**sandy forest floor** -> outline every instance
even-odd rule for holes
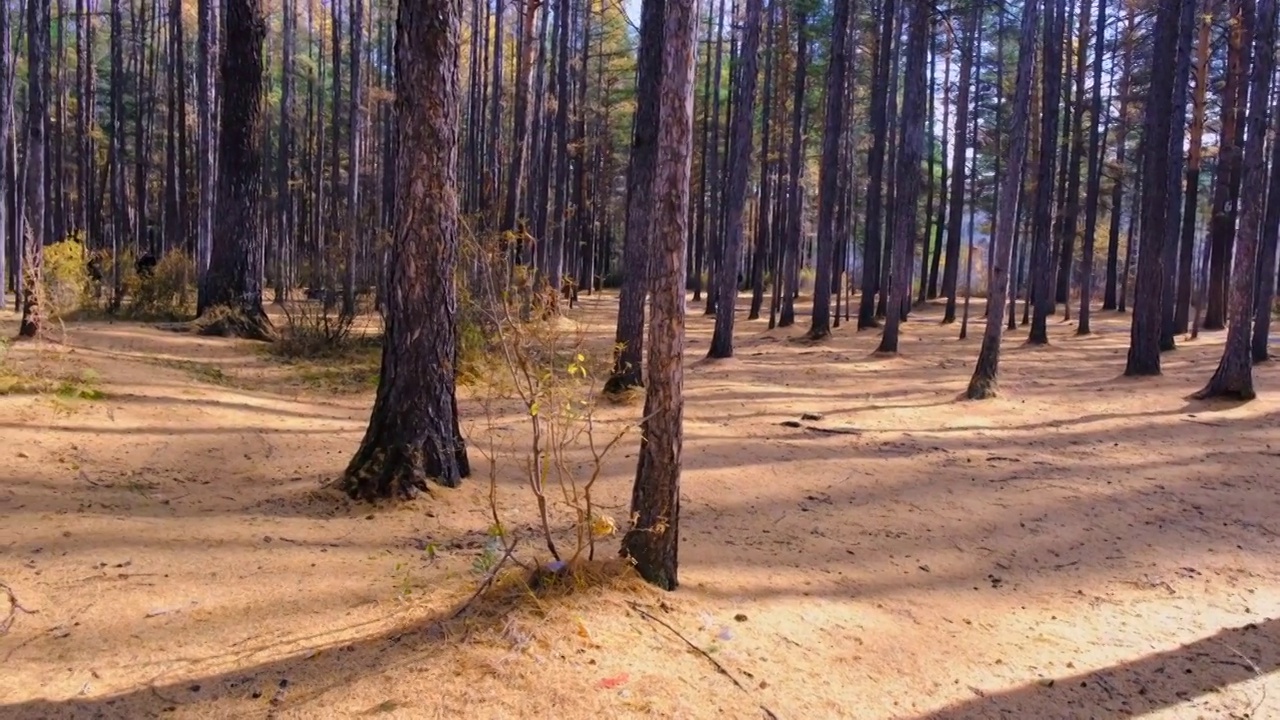
[[[908,323],[901,358],[873,357],[877,335],[843,329],[821,346],[790,342],[804,327],[766,332],[763,323],[741,323],[737,360],[704,363],[712,323],[691,303],[681,529],[681,589],[667,596],[622,582],[564,601],[521,600],[502,613],[447,621],[479,582],[472,568],[490,526],[484,468],[461,488],[391,509],[352,504],[320,487],[341,472],[361,439],[374,385],[320,368],[285,367],[248,343],[194,337],[133,323],[71,323],[42,345],[15,344],[9,363],[64,378],[56,391],[0,395],[0,574],[28,609],[0,641],[0,718],[99,718],[631,718],[1280,718],[1280,548],[1280,368],[1259,367],[1260,400],[1241,406],[1187,401],[1216,365],[1224,333],[1210,333],[1168,355],[1162,379],[1123,379],[1129,319],[1103,312],[1090,339],[1055,321],[1047,349],[1007,342],[1001,400],[959,403],[982,332],[961,343],[930,308]],[[596,497],[624,521],[638,441],[633,434],[607,463]],[[498,465],[499,504],[514,527],[531,528],[535,517],[514,455]],[[475,400],[463,398],[462,412],[471,442],[518,441],[523,425],[514,410],[486,424]],[[611,339],[614,301],[598,297],[573,312],[603,350]],[[640,408],[602,406],[605,426],[635,421]],[[0,313],[0,336],[13,337],[17,319]]]

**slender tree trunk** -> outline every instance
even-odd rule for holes
[[[642,577],[663,589],[674,590],[678,585],[678,563],[681,451],[683,439],[683,405],[684,253],[687,230],[692,148],[692,115],[694,72],[694,46],[697,24],[694,0],[666,0],[664,11],[660,97],[661,116],[654,195],[656,211],[652,220],[654,242],[649,357],[650,377],[647,386],[641,441],[631,505],[632,526],[622,540],[622,553],[632,559]],[[646,6],[656,0],[645,0]]]
[[[360,232],[362,221],[360,210],[359,189],[362,154],[362,83],[360,73],[361,68],[363,35],[363,0],[350,0],[350,37],[349,74],[351,89],[348,110],[348,144],[346,197],[347,211],[347,246],[346,277],[343,286],[343,312],[354,316],[357,278],[357,264],[361,249]]]
[[[969,129],[971,76],[975,52],[977,29],[981,16],[981,2],[972,1],[964,31],[964,44],[961,52],[957,101],[956,124],[952,150],[951,173],[946,250],[942,280],[942,292],[947,300],[942,323],[953,323],[956,318],[957,288],[961,245],[961,235],[965,195],[967,143],[965,139]]]
[[[840,141],[843,132],[847,26],[852,9],[850,1],[835,2],[830,54],[828,58],[825,95],[826,101],[819,186],[816,257],[812,320],[808,336],[811,340],[819,340],[829,335],[831,330],[830,311],[832,265],[835,247],[834,226],[838,192],[838,180],[840,157]]]
[[[1109,116],[1104,122],[1102,98],[1102,70],[1104,62],[1104,53],[1107,0],[1098,0],[1098,10],[1094,35],[1095,48],[1092,72],[1093,84],[1092,98],[1090,111],[1091,123],[1088,154],[1089,162],[1081,274],[1081,289],[1077,328],[1077,335],[1090,335],[1091,304],[1094,273],[1094,256],[1098,214],[1101,192],[1102,138],[1105,134],[1104,125],[1109,125]]]
[[[1053,311],[1053,268],[1052,247],[1053,183],[1059,135],[1059,107],[1061,98],[1063,21],[1065,13],[1062,0],[1046,0],[1045,8],[1043,89],[1041,99],[1041,128],[1030,267],[1030,300],[1033,310],[1028,342],[1032,344],[1048,344],[1047,319]]]
[[[997,210],[994,262],[991,269],[990,306],[983,341],[974,372],[966,392],[967,398],[975,400],[994,397],[997,389],[1001,339],[1004,327],[1004,301],[1009,289],[1014,235],[1022,186],[1022,171],[1027,155],[1029,116],[1036,50],[1036,31],[1039,24],[1039,3],[1032,1],[1023,4],[1020,31],[1019,53],[1014,98],[1011,106],[1010,143]]]
[[[1135,19],[1135,9],[1131,5],[1127,9],[1126,31],[1124,41],[1120,43],[1124,48],[1121,79],[1119,89],[1120,100],[1115,163],[1117,175],[1113,183],[1111,198],[1111,212],[1104,295],[1102,310],[1124,310],[1123,298],[1116,295],[1120,286],[1119,269],[1119,250],[1125,185],[1128,175],[1126,163],[1127,138],[1130,127],[1129,113],[1133,66],[1133,54]]]
[[[1188,333],[1192,287],[1192,271],[1202,155],[1202,142],[1205,122],[1210,46],[1211,14],[1207,14],[1199,20],[1199,28],[1195,69],[1195,87],[1192,99],[1192,115],[1189,156],[1186,169],[1184,203],[1181,221],[1179,271],[1174,322],[1175,333]]]
[[[788,213],[786,232],[783,242],[780,309],[778,327],[787,327],[795,323],[794,302],[798,289],[798,282],[803,223],[803,190],[801,179],[804,169],[803,155],[805,142],[804,125],[804,101],[809,58],[808,15],[804,8],[795,8],[796,44],[795,69],[793,81],[792,116],[792,132],[789,163]]]
[[[887,100],[892,51],[896,44],[893,36],[896,14],[896,0],[885,0],[881,9],[880,30],[877,41],[876,79],[871,89],[869,119],[872,143],[868,153],[868,172],[862,283],[857,329],[877,327],[875,296],[878,291],[882,264],[883,192],[885,156],[889,134],[887,124]]]
[[[48,99],[45,84],[46,69],[49,61],[50,0],[27,0],[27,66],[28,70],[25,187],[25,235],[22,239],[21,314],[19,338],[35,338],[43,331],[44,310],[41,304],[43,289],[43,258],[42,245],[46,223],[45,148],[47,131]]]
[[[926,0],[915,0],[909,7],[910,14],[903,79],[904,87],[901,119],[902,129],[895,176],[897,184],[892,215],[895,220],[891,282],[888,289],[886,324],[877,353],[898,353],[900,325],[903,319],[902,305],[910,300],[911,291],[909,274],[916,235],[921,163],[923,159],[924,130],[928,85],[926,69],[930,20],[932,5]]]
[[[761,112],[762,144],[760,158],[760,191],[757,205],[756,226],[751,278],[752,288],[752,299],[747,320],[759,319],[763,303],[765,271],[768,255],[770,233],[769,229],[774,216],[771,195],[775,163],[771,154],[773,133],[774,75],[775,70],[774,51],[776,13],[777,3],[769,2],[768,38],[765,44],[765,74]]]
[[[1092,0],[1081,0],[1079,17],[1078,44],[1074,53],[1076,57],[1074,101],[1070,129],[1070,156],[1066,166],[1067,185],[1058,241],[1059,255],[1054,294],[1055,302],[1065,304],[1069,316],[1070,308],[1071,271],[1074,262],[1075,244],[1080,210],[1081,174],[1085,146],[1083,120],[1086,106],[1085,89],[1085,77],[1087,65],[1089,30]],[[1091,243],[1091,239],[1086,233],[1085,244]]]
[[[1268,192],[1259,243],[1258,262],[1258,285],[1254,311],[1251,356],[1254,364],[1269,361],[1269,333],[1277,280],[1275,272],[1278,236],[1280,232],[1280,141],[1273,139]],[[1280,138],[1280,106],[1272,110],[1272,126],[1274,138]]]
[[[659,131],[659,94],[663,84],[663,61],[666,0],[643,0],[640,36],[637,54],[637,107],[634,120],[631,151],[627,177],[627,195],[623,255],[624,273],[620,296],[615,345],[618,349],[615,355],[613,371],[605,386],[605,391],[614,393],[643,385],[642,360],[646,295],[649,289],[650,232],[649,221],[656,190]]]
[[[726,358],[733,356],[733,332],[737,297],[736,268],[743,241],[743,215],[746,203],[747,182],[752,160],[753,126],[762,6],[762,0],[746,0],[743,21],[740,73],[733,89],[733,102],[729,167],[729,180],[726,199],[726,230],[724,260],[718,268],[716,320],[708,357]]]
[[[1203,325],[1204,329],[1219,330],[1226,326],[1227,290],[1231,275],[1230,261],[1236,229],[1236,210],[1240,188],[1239,177],[1242,158],[1240,145],[1245,111],[1240,97],[1242,85],[1247,86],[1248,58],[1242,27],[1246,0],[1229,0],[1230,18],[1228,25],[1228,65],[1220,99],[1221,126],[1217,169],[1210,224],[1210,276]]]

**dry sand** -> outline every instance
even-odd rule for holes
[[[484,459],[471,452],[479,473],[463,487],[391,509],[352,504],[319,488],[341,472],[361,438],[373,393],[317,389],[246,343],[176,334],[136,323],[72,323],[43,345],[15,344],[10,360],[49,373],[78,376],[106,395],[98,400],[26,394],[0,396],[0,574],[29,610],[0,641],[0,717],[9,718],[464,718],[1026,718],[1280,718],[1280,689],[1271,675],[1280,665],[1280,476],[1280,369],[1266,364],[1256,371],[1261,398],[1244,406],[1188,401],[1215,368],[1224,333],[1209,333],[1166,356],[1163,378],[1122,379],[1128,318],[1101,312],[1092,338],[1074,338],[1074,324],[1052,323],[1050,347],[1023,347],[1021,330],[1006,345],[1001,400],[958,403],[980,342],[980,324],[963,343],[931,307],[907,324],[900,358],[873,357],[877,334],[842,328],[823,345],[792,342],[805,327],[765,331],[763,322],[740,323],[737,359],[704,363],[712,322],[690,303],[679,589],[668,595],[617,582],[561,602],[525,600],[461,622],[439,622],[477,588],[473,565],[489,527]],[[509,524],[527,536],[534,519],[517,456],[505,451],[498,463],[499,501]],[[607,463],[596,497],[624,523],[638,440],[633,434]],[[488,429],[476,401],[464,398],[462,412],[471,442],[519,443],[524,426],[509,406]],[[603,350],[612,336],[613,299],[605,296],[573,312]],[[637,406],[602,406],[608,429],[637,419]],[[0,314],[0,334],[13,337],[17,319]]]

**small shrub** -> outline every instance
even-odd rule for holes
[[[322,303],[305,301],[283,304],[286,320],[271,348],[273,354],[290,360],[301,359],[334,358],[342,356],[350,350],[355,338],[353,333],[355,316],[337,309],[326,309]]]
[[[51,317],[60,317],[78,310],[91,295],[91,284],[83,245],[76,240],[68,239],[45,247],[43,253],[44,302],[46,310]]]

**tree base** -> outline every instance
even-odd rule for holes
[[[602,391],[605,395],[618,396],[625,396],[636,390],[645,387],[639,369],[626,368],[622,370],[615,370],[603,386]]]
[[[276,339],[276,333],[268,317],[261,309],[249,310],[227,306],[215,306],[206,309],[193,323],[197,334],[205,336],[227,337],[271,342]]]
[[[998,396],[997,387],[997,383],[995,379],[973,377],[970,382],[965,393],[965,398],[969,400],[983,400],[996,398]]]
[[[438,484],[447,487],[458,487],[461,483],[461,476],[469,474],[464,451],[461,456],[463,462],[459,468],[459,477],[450,477],[429,466],[424,449],[400,444],[389,449],[368,445],[362,447],[347,469],[338,485],[339,489],[353,499],[369,502],[396,499],[413,499],[424,493],[433,494],[428,484],[428,478],[434,478]]]

